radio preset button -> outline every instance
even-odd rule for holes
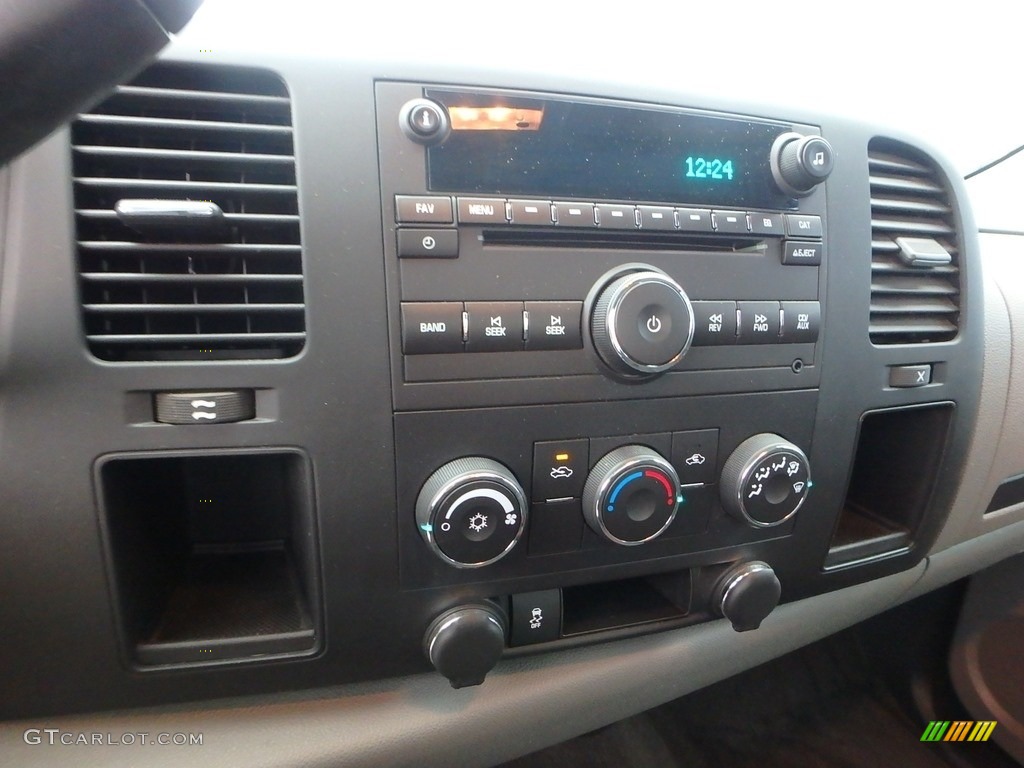
[[[641,229],[658,230],[669,230],[673,231],[676,229],[675,220],[674,209],[670,207],[652,206],[637,206],[640,215]]]
[[[542,225],[547,226],[552,224],[552,214],[550,201],[532,200],[510,200],[511,223],[518,225]]]
[[[453,223],[453,210],[451,197],[395,195],[396,209],[396,221],[400,223],[428,223],[449,224]]]
[[[582,302],[525,302],[525,307],[529,323],[526,335],[526,350],[561,350],[578,349],[582,347],[581,323]]]
[[[410,303],[406,302],[401,305],[403,350],[405,354],[425,354],[459,352],[463,350],[462,316],[463,308],[462,303],[452,302],[438,302]]]
[[[554,202],[553,207],[555,218],[555,223],[560,226],[592,228],[596,226],[595,207],[593,203],[571,202]]]
[[[715,345],[732,345],[736,343],[737,330],[736,321],[736,303],[731,301],[692,301],[695,320],[693,344],[706,346]]]
[[[787,232],[789,236],[796,237],[804,237],[811,238],[823,236],[823,231],[821,217],[814,215],[788,214],[786,216]]]
[[[781,237],[786,234],[783,214],[759,212],[749,212],[751,227],[751,231],[756,234]]]
[[[602,228],[609,229],[636,229],[636,215],[634,206],[603,204],[597,204],[596,208],[598,225]]]
[[[739,329],[740,327],[738,340],[740,344],[755,344],[778,343],[781,325],[780,318],[780,303],[776,301],[737,301]]]
[[[458,231],[454,229],[411,229],[403,228],[398,230],[398,255],[402,258],[456,258],[459,252],[458,245]]]
[[[781,341],[788,343],[814,343],[818,338],[821,314],[820,303],[816,301],[801,302],[793,301],[785,301],[781,304],[783,312],[783,321]]]
[[[506,215],[506,203],[504,199],[486,198],[474,198],[458,197],[458,215],[459,223],[468,224],[504,224],[508,223]]]
[[[711,215],[711,211],[706,209],[684,208],[676,209],[679,229],[684,231],[701,232],[713,232],[714,230]]]
[[[716,232],[727,234],[745,234],[749,232],[746,212],[742,211],[725,211],[717,210],[713,212],[715,228]]]
[[[821,242],[807,242],[787,240],[783,244],[782,265],[799,265],[816,266],[821,264],[822,258],[823,246]]]
[[[474,352],[518,351],[524,348],[523,302],[466,302],[467,321],[467,336],[466,351]]]

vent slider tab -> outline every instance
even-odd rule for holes
[[[931,238],[918,238],[898,237],[894,239],[899,248],[899,254],[902,261],[910,267],[927,268],[945,265],[952,263],[952,256],[942,244]]]

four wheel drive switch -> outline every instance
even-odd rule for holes
[[[254,391],[249,389],[243,390],[232,390],[176,393],[172,392],[162,392],[154,394],[155,421],[167,424],[180,425],[233,423],[252,419],[256,416]]]

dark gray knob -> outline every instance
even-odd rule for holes
[[[781,594],[781,585],[772,568],[764,562],[756,561],[737,565],[726,572],[715,587],[712,604],[717,612],[730,621],[735,631],[740,632],[757,629],[763,621],[777,605]]]
[[[419,493],[416,506],[416,523],[422,537],[434,553],[448,564],[460,568],[476,568],[496,562],[513,549],[526,527],[527,504],[524,492],[512,472],[500,463],[484,457],[466,457],[445,464],[430,476]]]
[[[795,133],[786,133],[779,137],[773,145],[771,160],[772,171],[777,184],[785,193],[797,197],[806,196],[829,176],[834,167],[834,152],[829,142],[819,136],[806,136]]]
[[[481,684],[487,674],[496,664],[504,651],[506,628],[504,619],[498,611],[490,606],[481,604],[456,607],[439,616],[428,629],[424,639],[424,650],[431,663],[437,671],[449,680],[454,689]]]
[[[794,516],[804,502],[812,485],[807,457],[800,448],[776,434],[763,433],[748,438],[736,448],[724,465],[720,485],[720,497],[725,510],[756,528],[764,528],[779,525]]]

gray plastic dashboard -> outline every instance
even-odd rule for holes
[[[0,457],[4,507],[2,623],[10,637],[0,657],[5,723],[0,731],[0,752],[16,764],[66,764],[71,749],[78,764],[132,764],[135,755],[125,747],[64,748],[26,743],[25,728],[59,728],[67,732],[202,731],[205,742],[186,757],[173,747],[146,753],[146,762],[275,765],[488,765],[540,748],[707,685],[1024,550],[1024,504],[982,514],[999,483],[1022,472],[1020,353],[1013,345],[1024,305],[1020,292],[1019,235],[984,233],[972,247],[960,348],[949,359],[966,367],[948,386],[963,413],[950,440],[947,469],[936,489],[929,546],[891,573],[890,563],[793,596],[755,632],[736,634],[721,620],[661,633],[504,660],[482,687],[453,692],[438,675],[420,674],[419,637],[402,626],[396,634],[367,637],[341,629],[357,621],[388,628],[388,614],[437,610],[398,590],[395,552],[393,409],[381,392],[391,382],[390,338],[383,317],[384,270],[372,84],[379,80],[423,81],[545,91],[694,107],[818,125],[850,147],[881,134],[930,151],[918,138],[817,113],[813,109],[742,102],[716,89],[666,87],[495,69],[263,51],[244,42],[218,48],[213,13],[177,42],[165,59],[205,63],[202,51],[215,50],[218,64],[267,67],[283,74],[293,97],[303,220],[309,343],[301,357],[250,369],[244,363],[119,365],[98,362],[85,352],[78,322],[66,132],[59,133],[0,173],[0,225],[3,253],[0,293]],[[219,669],[212,676],[128,670],[113,611],[91,467],[98,456],[139,451],[257,449],[297,449],[311,457],[320,529],[326,639],[310,662]],[[850,465],[856,417],[865,409],[922,402],[913,394],[890,391],[866,400],[841,381],[850,371],[837,363],[847,329],[827,325],[820,385],[854,421],[830,424],[820,411],[813,458],[840,497]],[[179,433],[144,417],[146,393],[165,389],[198,390],[234,386],[265,390],[261,423]],[[864,300],[863,292],[840,293],[845,258],[851,269],[868,215],[866,182],[851,173],[828,197],[834,308]],[[376,648],[371,667],[393,656],[405,673],[378,681],[323,686],[368,645]],[[966,242],[974,239],[968,189],[955,180]],[[829,443],[842,446],[831,462],[824,461]],[[887,361],[916,362],[897,350]],[[101,715],[54,715],[67,709]],[[442,607],[451,595],[426,598]]]

